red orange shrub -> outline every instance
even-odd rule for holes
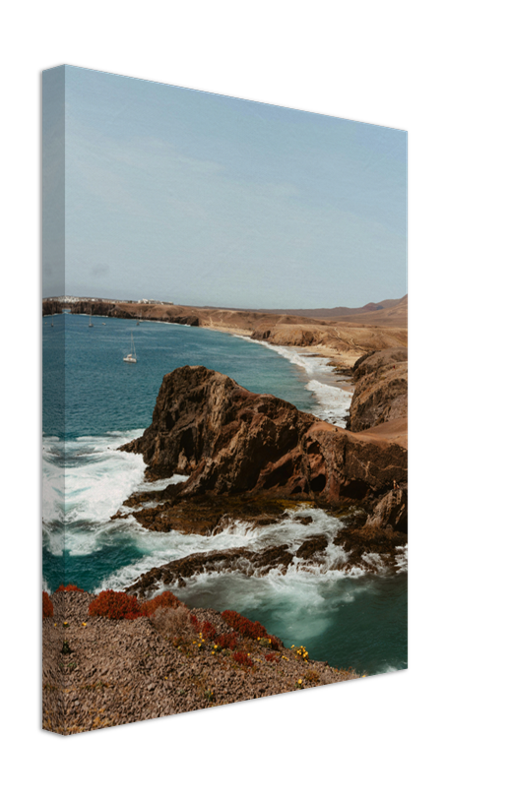
[[[238,651],[233,654],[233,658],[235,662],[242,666],[246,666],[250,667],[253,666],[253,662],[246,652]]]
[[[195,615],[191,615],[190,620],[197,634],[202,634],[202,638],[212,641],[216,640],[217,632],[214,626],[207,620],[201,623]]]
[[[234,611],[230,610],[224,610],[221,615],[226,622],[239,633],[242,635],[255,640],[259,638],[267,637],[267,632],[264,626],[257,621],[253,622]]]
[[[265,660],[269,662],[275,662],[279,661],[279,657],[277,653],[269,653],[265,654]]]
[[[229,649],[233,650],[237,645],[237,637],[235,633],[230,633],[226,634],[220,634],[215,640],[220,647],[224,649]]]
[[[112,619],[134,619],[141,616],[152,616],[158,608],[171,608],[175,609],[183,605],[170,591],[166,591],[150,600],[140,604],[135,596],[128,595],[124,592],[116,592],[112,590],[104,590],[89,604],[89,614],[93,616],[103,616]],[[71,591],[68,587],[64,590]]]
[[[48,617],[53,617],[54,611],[53,604],[47,592],[43,591],[42,594],[42,613],[43,619],[50,618]]]
[[[201,632],[204,638],[208,640],[215,640],[216,636],[217,636],[217,632],[215,628],[209,621],[205,621],[201,627]]]
[[[140,611],[143,616],[151,616],[159,608],[177,608],[183,605],[179,599],[170,591],[166,591],[148,601],[143,602],[140,606]]]
[[[124,592],[118,592],[111,590],[106,590],[99,593],[99,594],[89,605],[88,611],[90,616],[102,616],[111,619],[134,619],[142,615],[142,613],[136,597],[129,595]]]
[[[56,591],[57,592],[69,592],[71,591],[84,592],[84,590],[76,586],[77,585],[68,584],[67,586],[61,585],[60,585]]]

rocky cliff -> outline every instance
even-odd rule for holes
[[[353,376],[355,383],[355,389],[350,409],[350,418],[347,428],[356,433],[392,421],[406,418],[408,414],[408,356],[406,347],[396,347],[369,354],[358,359],[353,368]]]
[[[406,541],[407,511],[407,451],[399,444],[368,433],[352,433],[322,421],[271,395],[250,393],[228,377],[200,366],[179,368],[164,377],[150,425],[141,437],[119,449],[142,454],[147,466],[147,478],[160,479],[178,473],[190,476],[187,481],[161,489],[133,494],[115,516],[133,515],[140,524],[152,530],[210,535],[229,528],[232,520],[241,520],[257,527],[279,523],[292,508],[294,521],[306,525],[313,520],[305,510],[320,507],[339,520],[335,542],[348,553],[347,564],[341,560],[330,568],[348,571],[355,567],[374,572],[398,569],[400,552]],[[275,568],[283,572],[293,565],[321,564],[329,540],[323,535],[311,535],[295,553],[287,543],[252,549],[245,547],[199,552],[147,571],[128,589],[143,598],[165,585],[185,585],[187,580],[202,572],[232,571],[260,575]]]
[[[206,493],[217,495],[247,492],[272,496],[318,498],[325,503],[335,503],[346,497],[362,498],[372,491],[381,494],[396,482],[406,481],[407,453],[401,446],[390,442],[365,438],[324,422],[271,395],[251,393],[226,376],[199,366],[179,368],[164,377],[154,410],[152,423],[142,436],[120,449],[142,454],[148,466],[147,473],[150,478],[171,477],[175,472],[190,476],[180,491],[180,497],[191,497]]]

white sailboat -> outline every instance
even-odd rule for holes
[[[130,353],[122,359],[126,362],[133,363],[137,363],[136,353],[134,344],[133,335],[131,332],[131,353]]]
[[[92,319],[92,315],[90,313],[89,322],[89,326],[87,327],[93,327]]]

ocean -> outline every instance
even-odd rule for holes
[[[239,573],[205,574],[188,581],[185,588],[169,587],[191,607],[232,608],[262,623],[288,646],[305,644],[311,656],[341,668],[351,667],[370,674],[404,669],[407,665],[407,579],[404,552],[397,575],[372,575],[357,569],[348,574],[328,569],[348,556],[332,541],[341,523],[321,510],[305,511],[314,519],[305,527],[292,519],[299,512],[290,512],[284,521],[258,529],[239,522],[214,537],[147,531],[132,518],[110,520],[132,492],[144,488],[144,464],[141,455],[118,452],[118,446],[135,438],[149,425],[163,376],[179,366],[200,364],[226,374],[251,391],[272,393],[325,420],[342,426],[346,419],[352,394],[340,387],[326,359],[292,348],[277,347],[220,332],[164,323],[94,317],[66,314],[43,318],[43,586],[51,593],[64,581],[94,593],[106,588],[123,589],[148,569],[192,553],[247,545],[252,549],[290,542],[295,551],[306,538],[322,533],[330,539],[322,564],[293,566],[284,575],[276,568],[264,577],[247,577]],[[122,361],[130,349],[133,334],[138,361],[135,365]]]

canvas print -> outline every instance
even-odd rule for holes
[[[291,692],[327,688],[334,703],[344,691],[362,691],[363,678],[407,668],[407,135],[405,131],[68,66],[43,72],[42,165],[43,205],[42,266],[43,435],[42,446],[43,518],[42,535],[43,729],[60,734],[71,734]]]

